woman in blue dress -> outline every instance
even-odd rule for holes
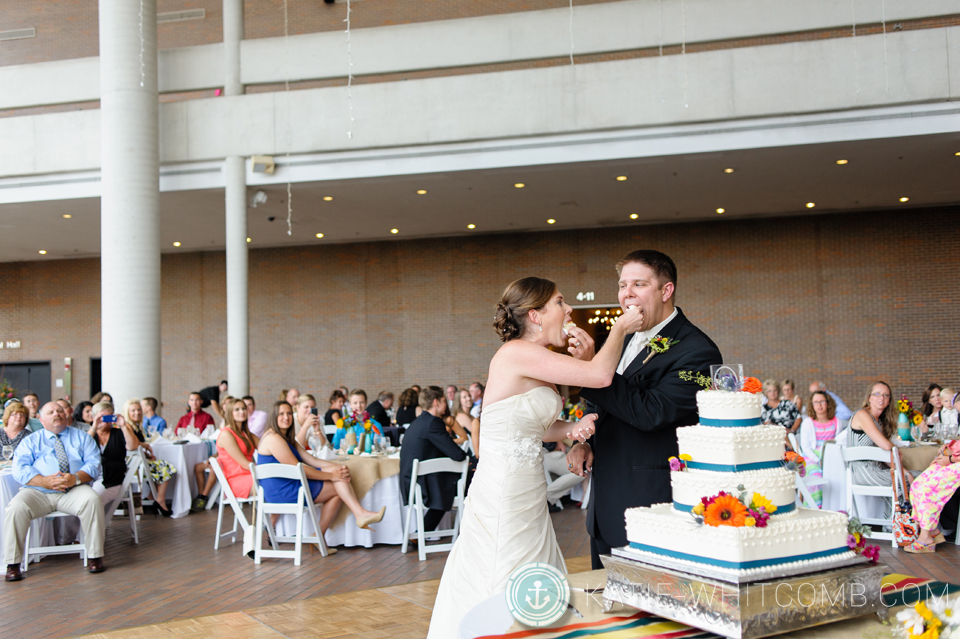
[[[349,467],[318,459],[309,454],[296,440],[292,407],[287,401],[278,401],[274,405],[263,436],[258,447],[258,465],[277,463],[293,465],[303,463],[314,503],[323,504],[319,521],[321,533],[325,532],[339,511],[341,504],[346,504],[355,517],[358,527],[365,528],[382,520],[386,507],[375,512],[364,509],[357,498],[350,481]],[[296,503],[300,481],[281,478],[267,478],[260,481],[265,501],[271,503]]]

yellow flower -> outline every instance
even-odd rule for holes
[[[702,515],[704,511],[704,507],[702,503],[702,502],[694,506],[692,510],[692,513],[696,515]]]
[[[918,413],[915,413],[912,420],[914,424],[919,426],[923,421],[923,417],[921,413],[917,412]]]
[[[688,454],[681,454],[678,458],[684,461],[692,461],[692,457]]]
[[[749,516],[745,518],[744,523],[745,526],[752,527],[756,525],[756,520],[752,517]]]
[[[344,426],[344,422],[342,418],[337,420],[336,425],[339,428],[343,428]]]
[[[858,532],[854,532],[853,535],[855,541],[858,545],[860,542],[862,537],[860,533]]]
[[[915,608],[917,612],[921,615],[921,617],[928,621],[932,620],[934,617],[932,612],[926,606],[923,602],[918,602]]]
[[[771,514],[777,510],[776,506],[766,497],[758,493],[754,493],[752,501],[752,507],[758,510],[763,509],[769,514]]]

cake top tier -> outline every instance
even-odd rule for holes
[[[743,427],[759,425],[762,408],[763,396],[759,393],[752,393],[740,391],[705,390],[697,392],[696,397],[701,425],[712,426],[736,426]]]

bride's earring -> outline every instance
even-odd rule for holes
[[[539,328],[539,331],[542,332],[542,322],[538,324]]]

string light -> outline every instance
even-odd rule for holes
[[[140,50],[139,54],[140,70],[140,87],[143,88],[145,84],[145,67],[144,56],[145,50],[143,26],[143,0],[140,0],[139,11],[139,30]]]
[[[570,0],[569,5],[569,28],[570,50],[570,65],[573,66],[574,64],[574,42],[573,19],[573,11],[574,7],[573,0]]]
[[[682,40],[681,53],[684,81],[684,104],[685,108],[689,108],[688,97],[688,77],[686,57],[686,19],[685,0],[681,0],[682,34]]]
[[[854,53],[855,71],[855,84],[856,94],[860,94],[859,79],[859,63],[858,50],[856,40],[856,19],[855,6],[856,0],[851,0],[852,19],[853,19],[852,33]]]
[[[288,179],[287,182],[287,235],[292,237],[292,189],[289,158],[290,154],[291,137],[290,130],[290,118],[289,53],[288,39],[289,35],[288,24],[288,1],[284,0],[283,10],[284,22],[284,42],[285,64],[285,99],[286,107],[285,111],[286,139],[286,170]]]
[[[883,32],[884,65],[885,77],[885,82],[886,86],[885,91],[889,93],[889,81],[887,45],[885,15],[885,0],[881,0],[881,13]]]
[[[347,133],[348,140],[353,138],[352,129],[354,118],[352,99],[352,82],[353,78],[352,71],[353,64],[352,59],[351,30],[351,12],[352,12],[350,0],[347,0],[346,9],[346,36],[348,69],[348,81],[347,88],[349,115],[349,121]]]
[[[659,24],[659,56],[660,60],[658,62],[658,85],[660,89],[661,97],[661,103],[665,102],[663,90],[662,69],[663,45],[663,29],[662,6],[662,0],[658,0]]]

